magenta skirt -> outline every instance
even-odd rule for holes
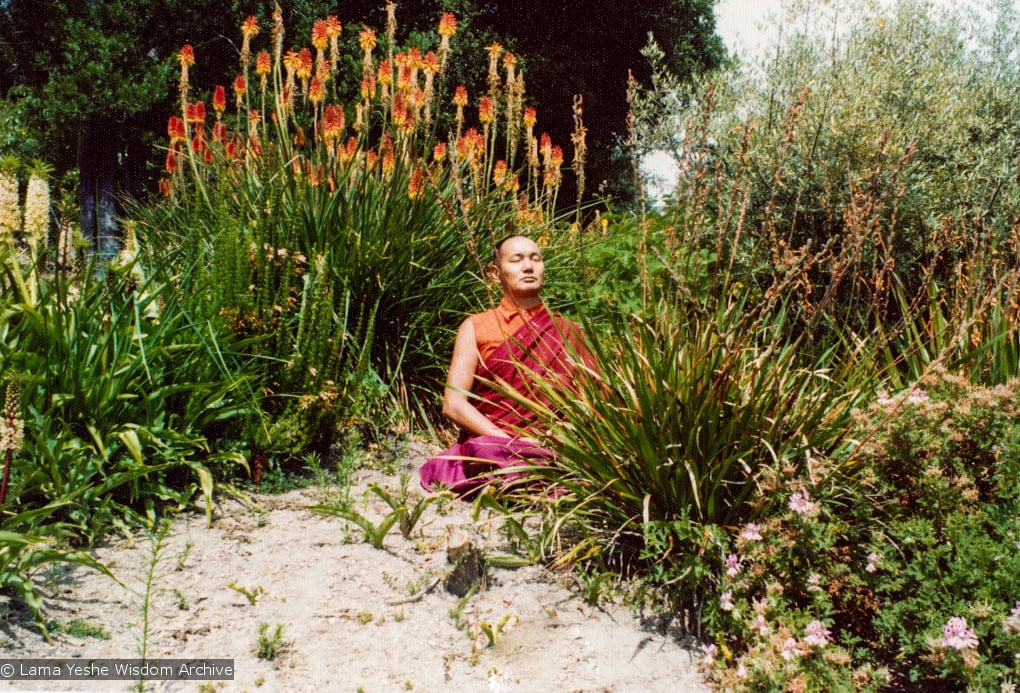
[[[510,481],[521,478],[522,474],[518,472],[506,473],[499,471],[516,467],[548,464],[555,454],[550,450],[522,440],[492,436],[477,436],[456,444],[449,449],[427,461],[419,471],[422,486],[427,490],[434,491],[446,488],[458,495],[466,495],[489,483],[496,481]]]

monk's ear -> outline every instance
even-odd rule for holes
[[[487,268],[487,276],[489,280],[495,283],[500,283],[500,273],[498,265],[495,263],[490,263]]]

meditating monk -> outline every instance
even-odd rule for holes
[[[492,474],[496,469],[547,462],[554,454],[536,441],[536,421],[527,404],[513,395],[532,401],[544,401],[539,390],[533,386],[537,378],[566,387],[579,363],[589,361],[578,325],[546,308],[540,295],[544,277],[544,263],[540,247],[527,236],[512,235],[497,243],[490,272],[503,291],[500,304],[492,310],[470,316],[459,326],[444,392],[443,414],[462,429],[457,444],[424,464],[419,472],[425,489],[449,488],[458,494],[467,494],[495,478]],[[514,475],[499,475],[502,480]]]

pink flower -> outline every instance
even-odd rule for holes
[[[973,630],[967,627],[966,619],[959,617],[952,617],[943,628],[943,634],[942,647],[960,650],[974,648],[978,646],[978,640]]]
[[[790,637],[784,641],[780,654],[783,659],[788,661],[800,655],[801,653],[799,649],[798,644],[795,638]]]
[[[739,538],[745,541],[762,541],[762,536],[760,533],[760,525],[753,523],[747,523],[740,533]]]
[[[801,515],[809,517],[816,515],[820,508],[819,503],[811,501],[807,492],[802,490],[794,492],[791,496],[788,503],[788,507],[795,512]]]
[[[831,632],[820,620],[814,620],[806,626],[804,642],[814,647],[823,647],[829,643]]]
[[[714,665],[715,661],[715,656],[717,652],[717,647],[713,644],[703,647],[703,653],[702,662],[705,666],[710,667]]]
[[[870,573],[874,572],[877,568],[878,562],[881,560],[882,556],[874,552],[870,552],[868,556],[868,562],[865,568],[865,571]]]
[[[766,636],[771,632],[771,628],[768,623],[763,614],[758,613],[750,628],[756,632],[762,637]]]
[[[727,575],[730,577],[735,577],[741,571],[741,565],[739,558],[736,554],[729,554],[725,560],[725,565],[727,569]]]
[[[821,582],[822,578],[820,574],[814,573],[808,577],[807,582],[807,590],[810,592],[818,592],[822,591]]]
[[[922,389],[916,388],[911,391],[905,401],[909,404],[919,404],[928,400],[930,396]]]
[[[732,599],[732,592],[727,589],[720,597],[720,608],[723,610],[728,612],[733,610],[734,606]]]

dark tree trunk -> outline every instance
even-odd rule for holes
[[[79,204],[82,235],[92,243],[93,250],[98,253],[101,260],[110,260],[119,250],[119,227],[117,221],[117,170],[118,166],[117,139],[101,126],[91,125],[84,132],[79,141],[78,153],[79,175]]]

